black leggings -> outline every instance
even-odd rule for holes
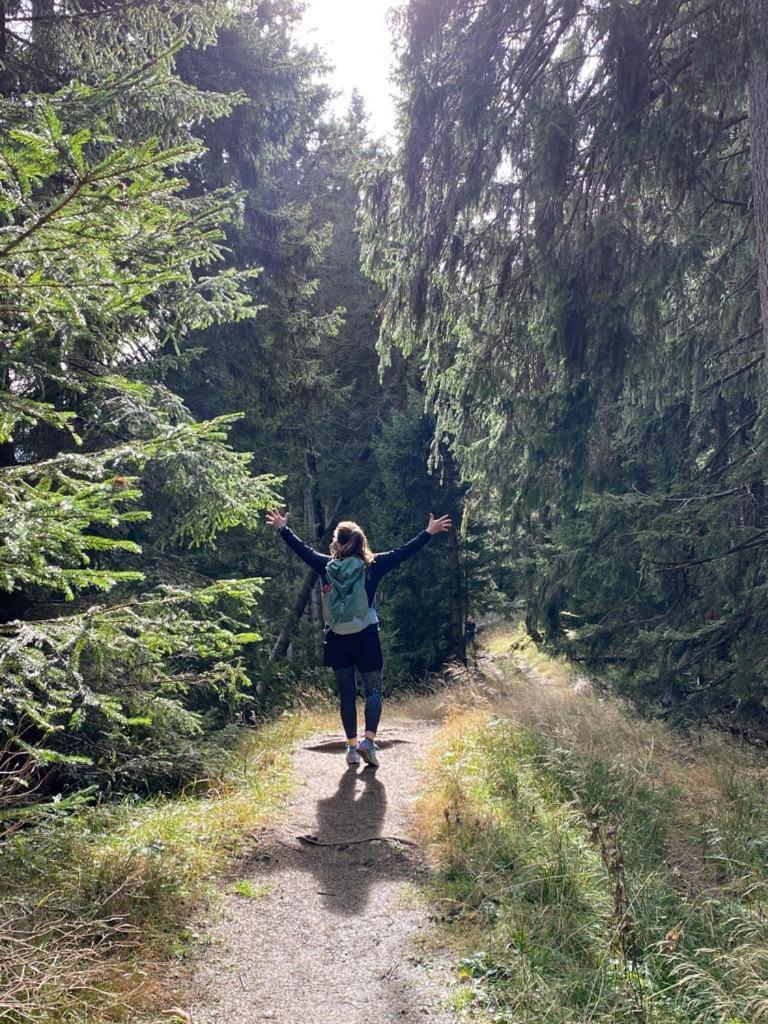
[[[357,709],[356,705],[357,691],[355,667],[334,668],[339,695],[341,719],[347,740],[357,739]],[[382,669],[359,673],[363,684],[365,699],[365,731],[375,733],[378,727],[382,710]]]

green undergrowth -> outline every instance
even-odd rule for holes
[[[292,782],[291,759],[283,756],[284,748],[312,728],[306,715],[288,714],[255,730],[242,730],[219,779],[206,781],[205,793],[145,801],[126,800],[86,809],[11,836],[0,847],[0,1019],[6,1024],[63,1024],[125,1020],[167,1005],[173,990],[167,966],[177,963],[192,937],[188,926],[203,901],[213,893],[213,881],[230,859],[253,847],[252,830],[266,823],[284,801]]]
[[[517,1024],[577,1024],[639,1021],[654,1024],[748,1024],[768,1020],[768,760],[712,732],[683,737],[660,724],[639,720],[620,704],[573,688],[574,678],[565,666],[536,657],[533,674],[507,664],[504,688],[491,696],[482,688],[453,713],[436,748],[430,785],[421,802],[420,819],[440,865],[435,886],[448,938],[459,948],[461,983],[453,1007],[471,1020]]]

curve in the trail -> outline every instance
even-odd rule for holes
[[[286,1024],[323,1024],[353,1018],[385,1024],[448,1024],[456,1019],[447,1006],[449,973],[420,941],[429,928],[428,916],[413,886],[422,880],[426,865],[412,828],[412,805],[419,788],[419,765],[436,726],[427,723],[398,719],[382,733],[381,769],[347,769],[339,741],[317,736],[295,751],[297,786],[283,824],[261,843],[259,857],[239,871],[260,898],[227,896],[213,929],[212,942],[197,966],[190,1015],[195,1024],[255,1024],[263,1019]]]

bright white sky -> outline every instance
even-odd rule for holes
[[[339,113],[346,109],[352,89],[357,88],[364,98],[370,117],[370,127],[374,136],[390,134],[394,123],[394,108],[391,96],[393,88],[388,81],[393,59],[390,30],[387,21],[387,10],[401,5],[404,0],[307,0],[307,8],[300,37],[302,42],[315,43],[322,49],[335,69],[329,77],[331,86],[343,94],[336,103]]]

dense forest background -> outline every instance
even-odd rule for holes
[[[342,119],[332,114],[322,54],[295,43],[298,2],[42,2],[3,5],[0,269],[3,286],[0,411],[1,441],[0,669],[3,673],[0,813],[13,822],[83,793],[169,790],[201,777],[228,744],[229,727],[290,705],[328,681],[320,669],[319,602],[315,582],[263,522],[266,507],[285,501],[297,532],[322,546],[338,518],[359,517],[378,550],[406,540],[424,527],[430,511],[459,513],[465,489],[452,462],[436,473],[426,464],[433,431],[418,370],[402,360],[379,380],[377,350],[381,290],[360,271],[356,174],[377,155],[358,96]],[[390,685],[416,678],[463,654],[462,623],[470,602],[479,609],[500,604],[499,556],[479,520],[459,543],[432,549],[397,575],[380,599],[388,646]]]
[[[768,331],[768,69],[765,5],[687,0],[503,3],[411,0],[394,19],[401,95],[398,138],[391,147],[371,139],[358,96],[343,117],[333,115],[322,53],[297,44],[298,0],[231,3],[182,0],[21,0],[0,5],[0,284],[0,670],[3,674],[0,814],[10,823],[95,793],[170,791],[204,775],[235,723],[253,721],[321,686],[317,587],[263,524],[264,509],[282,500],[304,539],[322,546],[338,518],[359,518],[380,550],[418,533],[431,511],[451,513],[460,529],[401,570],[380,597],[390,684],[406,683],[462,656],[465,613],[523,611],[530,635],[584,663],[648,710],[683,725],[701,719],[759,736],[767,721],[765,417],[765,356]]]
[[[395,18],[402,103],[399,147],[378,168],[370,169],[365,194],[367,267],[385,291],[382,348],[420,364],[439,443],[448,445],[474,500],[491,509],[511,529],[516,586],[526,598],[528,631],[609,676],[623,694],[680,724],[701,718],[735,728],[766,727],[766,672],[766,355],[768,340],[768,7],[760,0],[736,3],[683,0],[467,3],[408,2]]]

